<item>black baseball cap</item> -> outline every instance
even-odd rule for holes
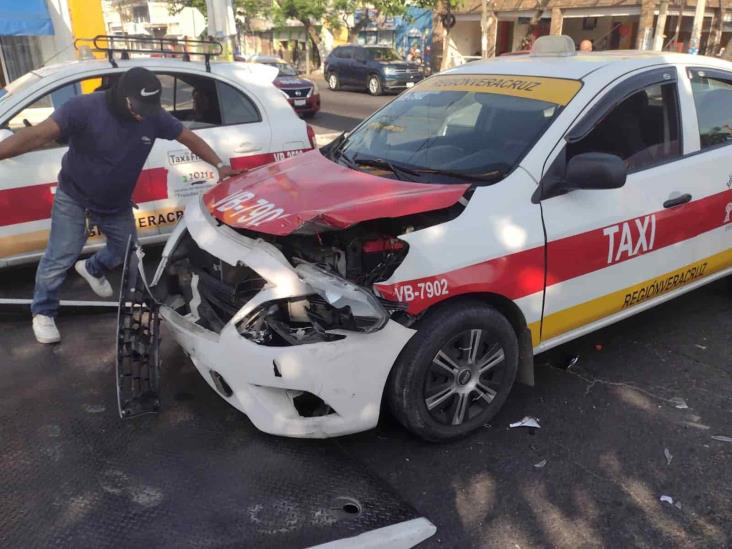
[[[150,71],[142,67],[134,67],[125,72],[121,77],[118,84],[120,95],[129,99],[133,111],[143,117],[154,115],[161,110],[161,84],[158,78]]]

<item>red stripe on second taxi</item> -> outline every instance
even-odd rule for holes
[[[54,190],[57,186],[56,182],[0,190],[0,226],[5,226],[47,219],[51,218],[51,211],[53,202]],[[163,168],[156,168],[142,171],[133,195],[133,201],[138,204],[168,198],[167,183],[167,170]]]
[[[53,190],[58,184],[54,182],[0,190],[0,226],[5,226],[47,219],[51,218],[51,212],[53,201]],[[143,170],[136,184],[132,199],[136,204],[140,204],[168,198],[168,190],[167,181],[168,169],[160,167]],[[305,149],[293,150],[230,158],[232,168],[246,170],[252,169],[272,162],[302,153]]]

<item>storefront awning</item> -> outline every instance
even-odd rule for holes
[[[41,35],[54,35],[54,30],[45,0],[1,0],[0,5],[0,36]]]

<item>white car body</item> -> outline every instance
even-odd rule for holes
[[[0,97],[0,129],[18,129],[23,118],[34,125],[43,121],[66,99],[76,94],[91,92],[96,79],[118,75],[133,66],[141,66],[167,78],[163,85],[164,98],[172,93],[166,87],[166,81],[179,83],[185,78],[207,83],[218,93],[217,104],[223,103],[222,90],[235,90],[247,99],[259,115],[258,119],[252,118],[245,123],[225,124],[226,113],[218,113],[222,118],[219,124],[183,122],[207,142],[226,161],[239,168],[250,168],[297,154],[313,147],[306,124],[296,116],[282,95],[271,83],[278,71],[269,67],[236,63],[212,63],[208,73],[203,63],[158,58],[148,59],[119,60],[116,67],[103,60],[86,60],[47,66],[30,73],[8,87],[9,93]],[[0,267],[37,260],[44,251],[50,225],[50,210],[62,159],[68,147],[56,145],[0,162]],[[187,149],[175,141],[158,140],[151,151],[140,178],[133,198],[139,208],[135,212],[140,240],[147,243],[164,240],[180,217],[186,202],[212,186],[216,181],[216,169],[192,156]],[[89,251],[104,244],[98,236],[91,239],[85,250]],[[172,109],[178,109],[173,98]]]
[[[474,186],[459,215],[433,225],[395,235],[409,246],[406,256],[387,278],[355,290],[401,304],[417,319],[439,304],[467,296],[483,298],[512,320],[523,354],[519,377],[531,378],[531,356],[654,306],[732,272],[732,233],[729,226],[732,209],[732,154],[724,143],[702,148],[690,74],[713,76],[732,84],[732,63],[704,57],[646,52],[611,52],[585,55],[516,56],[465,65],[430,78],[394,102],[434,86],[519,87],[530,80],[550,82],[552,78],[578,82],[565,105],[507,176],[495,184]],[[164,278],[177,245],[186,234],[222,268],[249,267],[267,282],[217,331],[202,326],[195,276],[191,306],[182,313],[165,303],[160,314],[208,383],[264,432],[295,437],[328,437],[361,431],[377,425],[384,388],[393,365],[417,330],[393,316],[374,331],[333,330],[342,340],[272,346],[253,342],[247,318],[262,304],[313,294],[333,305],[358,286],[336,276],[323,274],[283,253],[281,243],[309,223],[332,230],[350,227],[362,222],[413,214],[392,205],[399,197],[416,191],[405,183],[378,177],[380,184],[394,183],[394,192],[386,198],[374,191],[373,197],[347,195],[370,184],[354,171],[324,159],[315,150],[298,159],[253,172],[230,187],[191,203],[165,251],[152,289]],[[630,170],[623,187],[603,190],[575,188],[554,196],[536,199],[536,193],[567,144],[566,138],[606,104],[610,113],[624,96],[618,90],[647,91],[648,81],[668,92],[675,85],[679,119],[679,150],[663,161]],[[293,401],[305,391],[319,397],[332,413],[307,417],[299,413]],[[306,179],[322,193],[322,207],[307,191]],[[345,170],[353,173],[349,191],[334,180],[347,178]],[[288,205],[283,185],[299,198]],[[328,202],[329,194],[345,192],[338,202]],[[223,378],[231,391],[224,391],[216,376]],[[332,182],[326,178],[328,164],[334,173]],[[423,199],[415,194],[411,206]],[[436,202],[424,210],[438,209]]]

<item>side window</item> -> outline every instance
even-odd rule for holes
[[[218,101],[221,106],[222,118],[222,123],[226,125],[255,123],[261,121],[261,117],[258,110],[251,100],[242,93],[231,86],[221,82],[216,82],[216,86],[218,91]]]
[[[161,84],[161,104],[163,108],[180,121],[189,129],[199,129],[217,126],[222,123],[221,109],[217,91],[216,81],[210,78],[185,74],[157,74]]]
[[[730,77],[730,81],[709,77],[702,71],[697,71],[692,74],[692,91],[697,113],[701,148],[704,149],[732,142],[732,74]]]
[[[94,92],[103,88],[103,83],[106,79],[94,78],[72,82],[57,88],[24,107],[10,118],[4,126],[12,131],[16,131],[22,128],[37,125],[45,120],[57,109],[72,98],[82,94]],[[61,144],[50,144],[45,148],[53,148]]]
[[[344,59],[351,59],[352,57],[353,52],[353,48],[349,47],[344,47],[340,50],[339,54],[339,58]]]
[[[361,48],[355,48],[354,51],[354,59],[358,61],[366,61],[367,59],[367,52],[365,49]]]
[[[680,122],[676,83],[651,85],[630,95],[608,113],[585,138],[578,142],[569,144],[567,148],[567,160],[580,153],[593,152],[602,152],[616,155],[623,159],[629,171],[638,171],[680,156]]]

